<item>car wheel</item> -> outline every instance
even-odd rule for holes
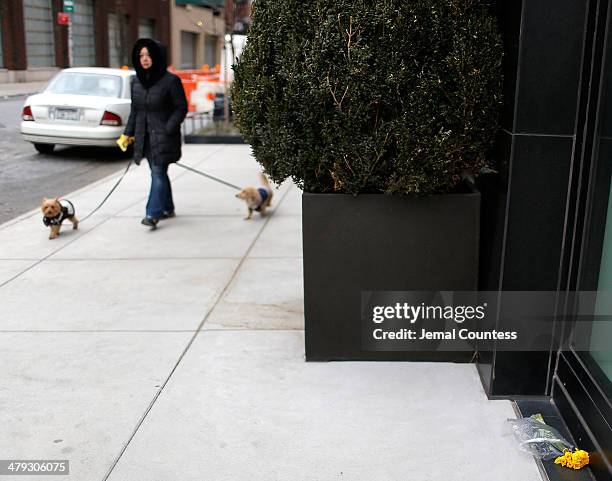
[[[55,145],[56,144],[50,144],[34,143],[34,146],[36,150],[40,153],[45,154],[49,154],[53,152]]]

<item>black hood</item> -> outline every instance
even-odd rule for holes
[[[136,41],[132,54],[132,61],[138,78],[145,88],[149,88],[159,80],[163,76],[167,69],[167,53],[165,45],[158,41],[148,38],[142,38]],[[140,63],[139,53],[143,47],[147,47],[152,60],[152,67],[147,70],[143,69]]]

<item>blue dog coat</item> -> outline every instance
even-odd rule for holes
[[[254,210],[258,212],[261,211],[262,206],[266,201],[269,195],[267,190],[265,188],[261,188],[261,187],[257,189],[259,194],[260,194],[262,201],[260,205]]]

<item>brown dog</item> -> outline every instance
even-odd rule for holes
[[[73,205],[69,200],[56,198],[52,199],[44,198],[42,204],[41,209],[43,213],[43,223],[50,228],[49,239],[53,239],[60,235],[60,231],[62,222],[67,219],[73,224],[73,229],[78,229],[79,222],[75,215],[75,210]]]
[[[246,202],[248,210],[248,216],[243,220],[250,220],[252,216],[253,211],[259,212],[263,217],[266,213],[266,210],[271,204],[273,193],[267,178],[263,173],[260,173],[260,177],[262,181],[263,186],[258,188],[254,187],[244,187],[236,196],[236,197]]]

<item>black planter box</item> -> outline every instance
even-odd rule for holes
[[[340,194],[303,194],[303,252],[306,361],[352,360],[401,360],[469,362],[472,358],[472,352],[446,352],[368,351],[362,349],[361,330],[361,291],[415,291],[454,290],[473,291],[477,290],[479,240],[480,194],[473,192],[417,198],[373,194],[355,196]]]

